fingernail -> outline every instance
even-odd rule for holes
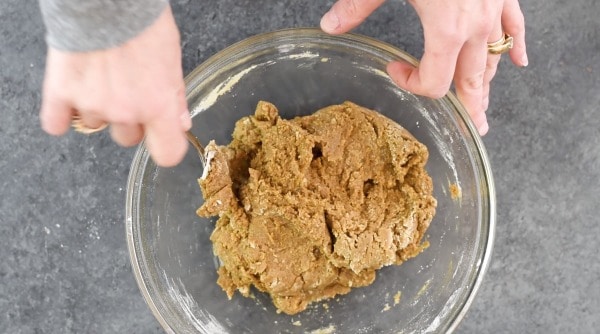
[[[192,121],[190,116],[189,111],[186,110],[185,112],[181,114],[180,119],[181,117],[182,126],[186,132],[187,131],[190,130],[192,126]]]
[[[326,32],[331,33],[335,32],[340,26],[340,22],[339,17],[332,11],[330,11],[325,14],[321,20],[320,25],[322,29]]]
[[[524,54],[522,57],[521,62],[523,67],[529,66],[528,65],[528,59],[527,54]]]

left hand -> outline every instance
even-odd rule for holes
[[[519,66],[526,66],[528,62],[526,52],[524,18],[519,6],[518,0],[409,0],[420,18],[424,31],[425,49],[418,68],[402,62],[391,62],[387,68],[388,74],[399,86],[413,93],[441,99],[447,93],[453,80],[455,85],[457,95],[469,113],[480,134],[484,135],[489,130],[485,113],[489,103],[490,83],[495,74],[501,56],[488,54],[487,45],[502,38],[504,32],[514,37],[514,46],[509,53],[513,63]],[[344,33],[357,26],[376,9],[383,4],[386,0],[338,0],[321,21],[321,27],[326,33],[337,34]]]
[[[137,145],[145,136],[145,143],[152,158],[159,166],[168,167],[176,165],[185,157],[188,147],[185,131],[190,129],[192,124],[187,106],[181,59],[180,36],[171,9],[167,6],[154,23],[139,34],[122,45],[108,49],[85,52],[66,52],[49,47],[48,52],[40,116],[43,130],[52,135],[62,135],[68,131],[74,114],[78,114],[84,126],[93,129],[109,122],[113,140],[123,146]]]

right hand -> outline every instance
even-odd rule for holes
[[[174,166],[182,160],[188,148],[185,132],[191,128],[191,120],[186,103],[181,58],[181,51],[179,33],[170,8],[168,6],[156,21],[139,35],[120,46],[110,49],[79,53],[65,52],[49,48],[47,58],[42,105],[40,115],[42,127],[48,134],[61,135],[68,131],[74,114],[79,113],[84,124],[92,129],[106,122],[110,124],[111,135],[115,142],[123,146],[132,146],[138,144],[145,135],[147,148],[155,162],[161,166]]]
[[[528,62],[526,52],[524,19],[518,0],[409,0],[410,4],[414,7],[422,23],[424,34],[424,53],[418,68],[399,61],[391,62],[387,68],[388,74],[399,86],[413,93],[438,98],[445,96],[454,80],[457,95],[469,113],[480,134],[484,135],[488,130],[486,114],[489,102],[490,84],[496,72],[501,56],[488,53],[487,44],[499,40],[505,32],[514,37],[514,46],[509,53],[513,63],[519,66],[526,66]],[[360,24],[372,12],[383,4],[386,0],[338,0],[323,18],[320,24],[324,31],[334,34],[340,34],[348,31]]]

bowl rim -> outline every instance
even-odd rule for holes
[[[482,166],[481,174],[482,188],[487,190],[487,203],[483,203],[482,218],[485,222],[487,216],[488,225],[483,225],[487,232],[481,246],[477,248],[477,252],[483,252],[480,263],[475,264],[478,268],[471,273],[469,282],[472,282],[467,297],[450,321],[445,333],[452,333],[458,326],[472,304],[481,286],[491,261],[495,237],[496,221],[496,191],[490,163],[484,144],[465,108],[453,92],[449,91],[442,99],[446,99],[457,112],[464,122],[472,138],[476,151],[479,155]],[[348,33],[340,35],[330,35],[317,28],[287,28],[254,35],[234,43],[211,56],[186,75],[184,79],[186,87],[186,99],[189,99],[196,82],[202,79],[200,74],[215,66],[234,55],[238,54],[249,46],[256,45],[276,39],[295,37],[314,38],[343,41],[349,41],[384,51],[414,66],[418,66],[419,61],[408,53],[390,44],[371,37],[355,33]],[[135,203],[139,202],[139,192],[135,192],[135,185],[150,158],[143,141],[138,146],[131,164],[128,178],[125,209],[126,213],[125,223],[127,246],[133,273],[139,289],[145,301],[155,318],[167,333],[176,333],[166,320],[150,293],[141,268],[141,260],[135,245],[133,228],[134,224],[133,208]]]

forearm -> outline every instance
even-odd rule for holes
[[[46,40],[49,46],[59,50],[70,51],[88,51],[108,48],[120,45],[139,34],[153,23],[168,4],[168,0],[39,0],[42,14],[47,30]]]

